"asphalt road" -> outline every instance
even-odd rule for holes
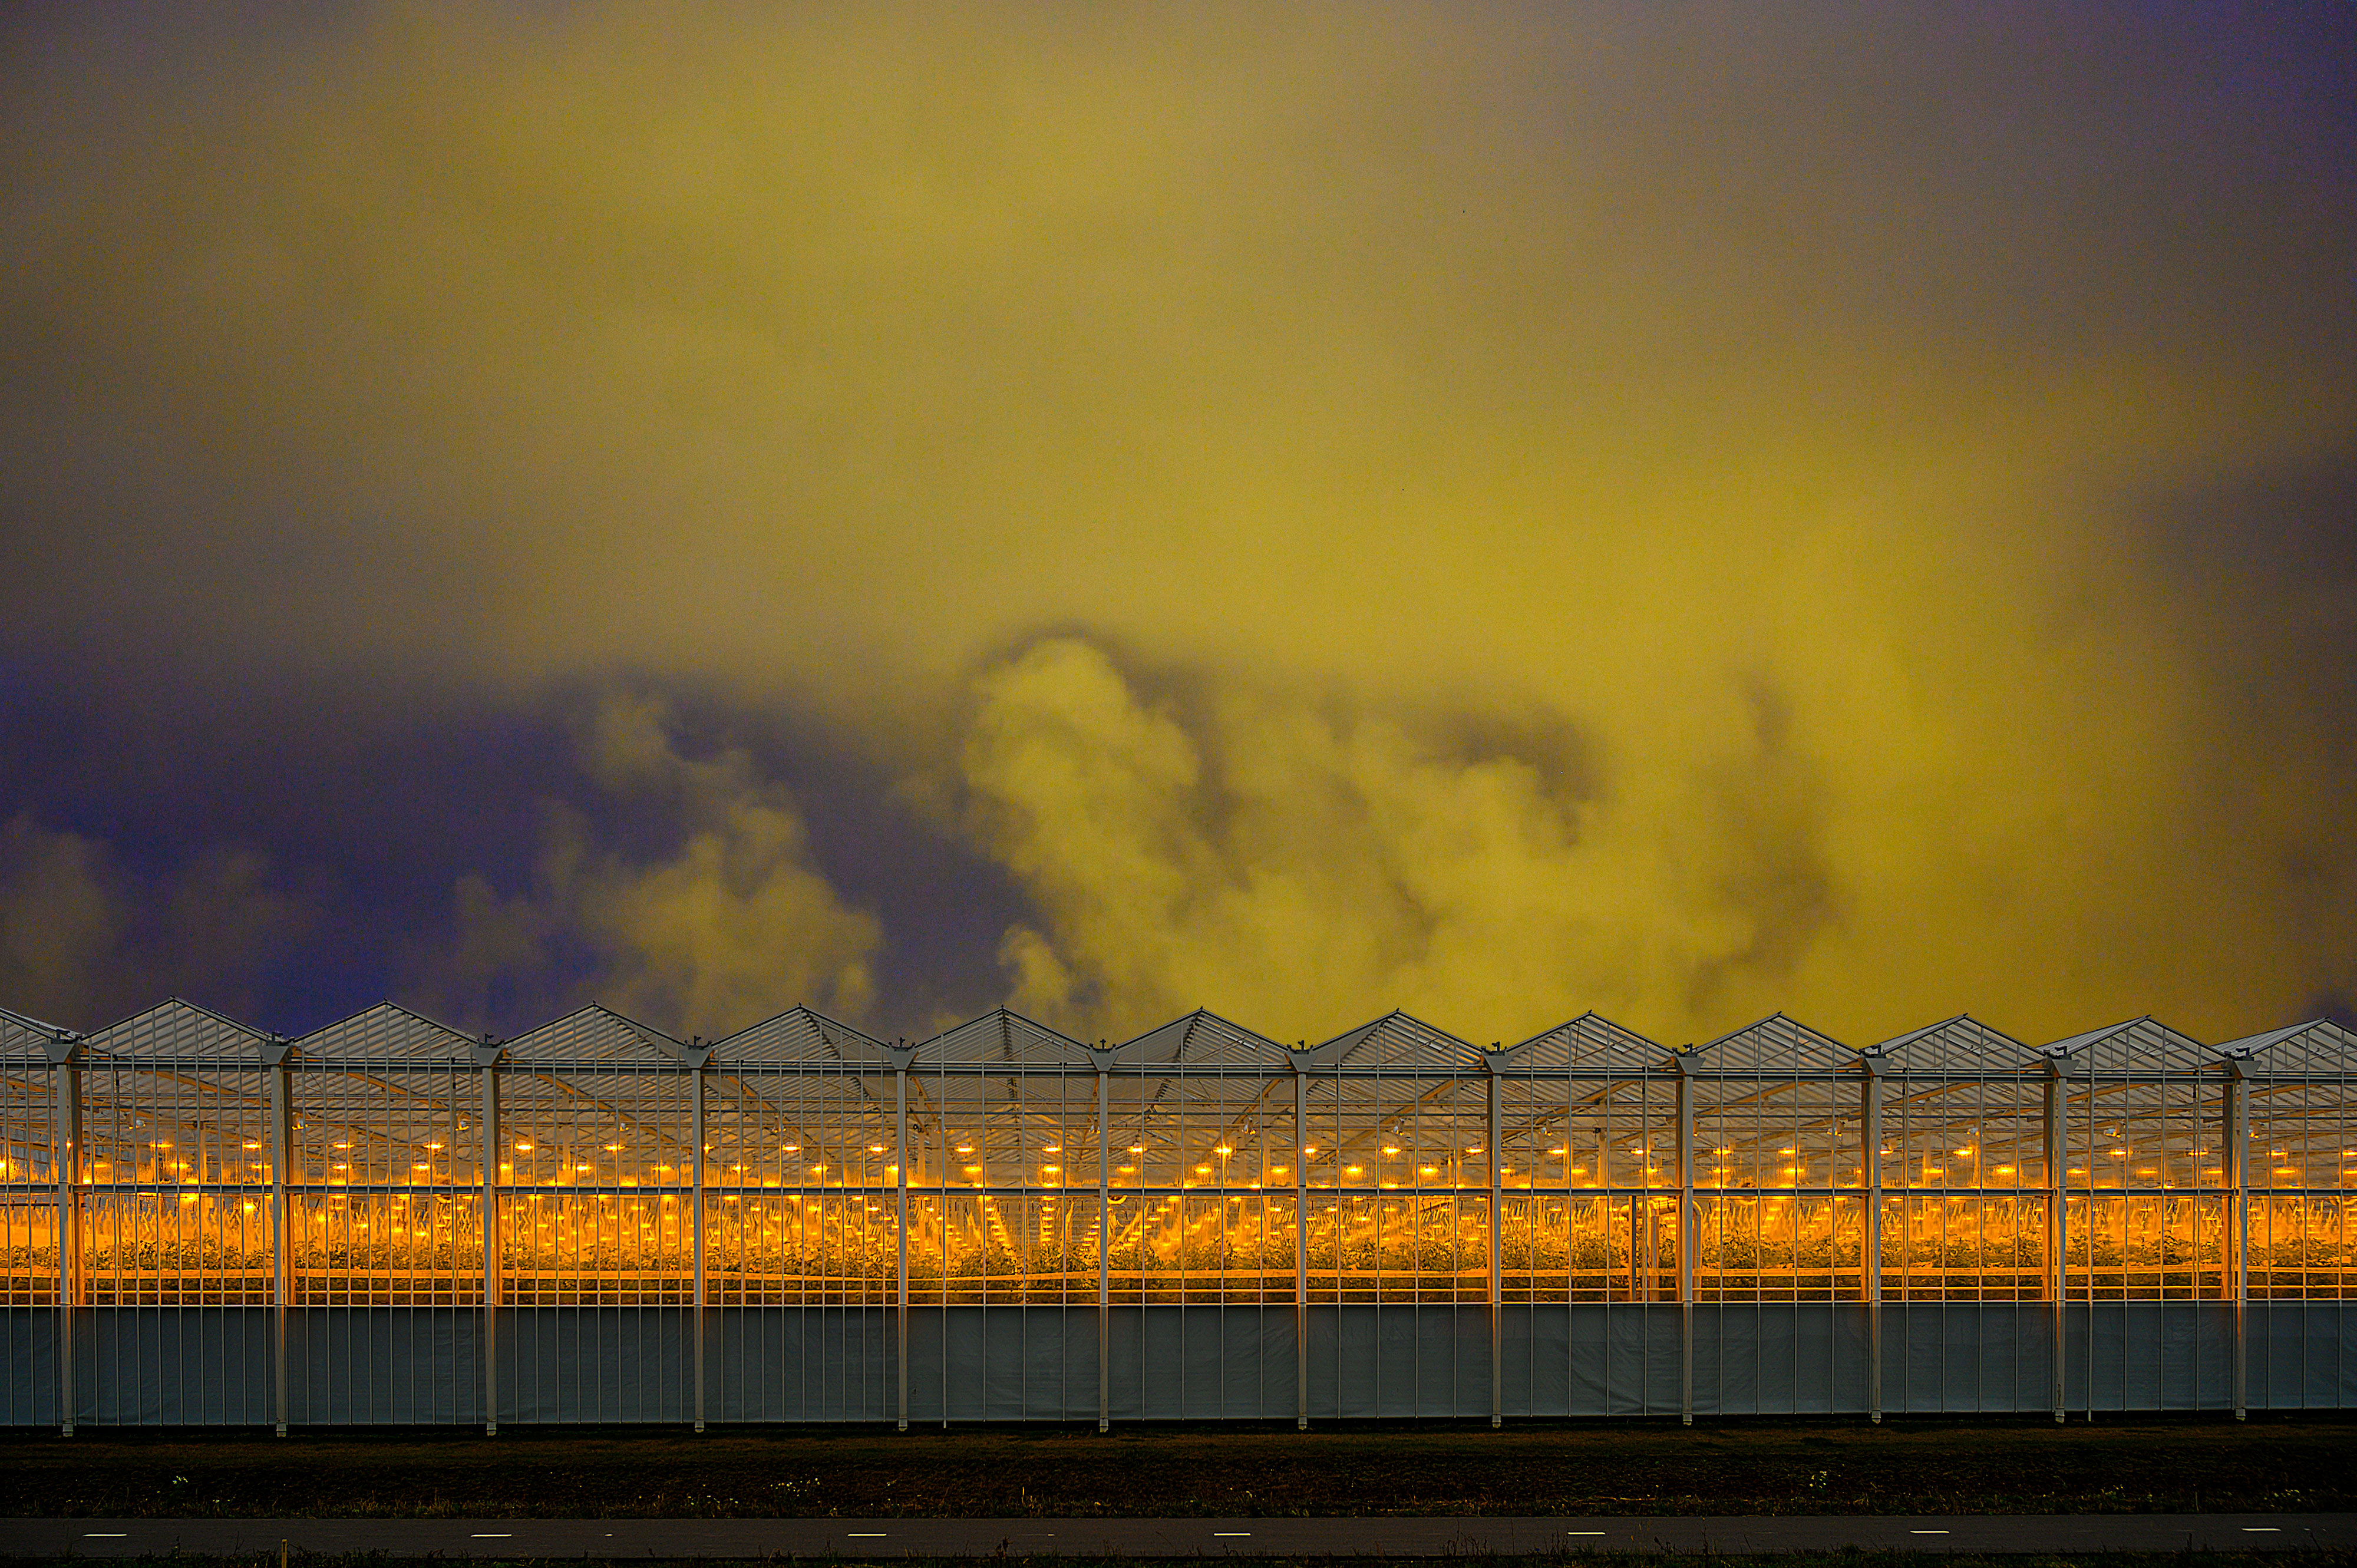
[[[2357,1548],[2357,1515],[2117,1515],[2065,1516],[1599,1518],[942,1519],[480,1520],[48,1519],[0,1520],[0,1555],[91,1556],[265,1553],[280,1546],[322,1552],[382,1552],[393,1557],[768,1557],[1119,1554],[1158,1557],[1326,1553],[1407,1557],[1545,1552],[1566,1548],[1684,1552],[1762,1552],[1862,1547],[1993,1552]]]

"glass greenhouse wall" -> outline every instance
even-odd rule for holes
[[[2326,1021],[2210,1047],[2145,1018],[2032,1048],[1964,1016],[1855,1051],[1780,1015],[1706,1045],[1674,1051],[1589,1014],[1506,1050],[1484,1050],[1397,1013],[1303,1051],[1200,1013],[1100,1050],[1002,1010],[909,1047],[798,1008],[717,1043],[683,1042],[594,1006],[500,1044],[472,1039],[388,1004],[293,1041],[174,1001],[85,1037],[0,1013],[0,1418],[13,1424],[265,1424],[1368,1418],[2002,1411],[2313,1408],[2353,1403],[2351,1034]]]

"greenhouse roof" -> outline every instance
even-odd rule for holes
[[[2239,1039],[2213,1047],[2218,1055],[2245,1060],[2247,1077],[2341,1077],[2357,1071],[2357,1036],[2336,1021],[2319,1019]]]
[[[1969,1077],[2019,1074],[2054,1066],[2072,1076],[2120,1077],[2220,1071],[2225,1059],[2245,1061],[2247,1077],[2341,1078],[2357,1071],[2357,1032],[2332,1019],[2315,1019],[2210,1047],[2146,1015],[2033,1047],[1965,1014],[1928,1025],[1857,1052],[1781,1013],[1685,1051],[1674,1051],[1590,1011],[1501,1051],[1490,1051],[1396,1010],[1303,1051],[1200,1008],[1103,1051],[1002,1006],[903,1049],[800,1005],[743,1030],[710,1047],[715,1066],[885,1070],[911,1059],[916,1067],[1062,1070],[1106,1065],[1114,1072],[1200,1071],[1279,1075],[1297,1069],[1459,1075],[1482,1072],[1632,1076],[1669,1070],[1705,1075],[1778,1077],[1848,1071],[1866,1062],[1888,1075]],[[495,1047],[388,1002],[290,1041],[175,997],[87,1036],[0,1007],[0,1061],[45,1065],[79,1040],[92,1064],[108,1058],[258,1067],[291,1051],[299,1060],[479,1064],[495,1049],[506,1063],[627,1070],[695,1065],[705,1051],[594,1003]]]
[[[1508,1072],[1536,1070],[1609,1073],[1674,1071],[1677,1062],[1674,1051],[1590,1011],[1497,1054],[1498,1070]]]
[[[920,1068],[973,1065],[1004,1065],[1018,1067],[1092,1067],[1093,1061],[1087,1047],[1079,1041],[1002,1007],[923,1041],[916,1048],[915,1065]]]
[[[471,1037],[388,1002],[381,1004],[295,1040],[296,1055],[309,1059],[459,1063],[471,1063],[476,1043]]]
[[[2044,1074],[2049,1063],[2036,1049],[1966,1015],[1923,1026],[1873,1047],[1861,1053],[1874,1062],[1878,1070],[1892,1074]]]
[[[1486,1065],[1482,1052],[1472,1044],[1425,1024],[1396,1010],[1312,1048],[1312,1060],[1324,1067],[1393,1070],[1457,1072],[1483,1070]]]
[[[2201,1044],[2147,1015],[2061,1039],[2040,1047],[2040,1053],[2064,1065],[2064,1071],[2089,1074],[2214,1071],[2218,1066],[2217,1057]]]
[[[1277,1042],[1200,1008],[1139,1036],[1117,1047],[1113,1063],[1115,1070],[1169,1069],[1211,1070],[1291,1071],[1292,1055]]]
[[[1684,1070],[1711,1073],[1781,1075],[1855,1069],[1859,1064],[1857,1052],[1779,1012],[1759,1022],[1689,1049],[1681,1055]]]
[[[716,1065],[882,1068],[888,1064],[888,1049],[883,1043],[859,1030],[803,1006],[797,1006],[714,1043],[712,1058]]]
[[[0,1060],[48,1063],[49,1047],[76,1038],[70,1031],[0,1007]]]
[[[594,1003],[504,1043],[502,1058],[511,1063],[591,1064],[618,1067],[677,1066],[683,1060],[685,1048],[683,1043],[662,1032],[622,1016]]]
[[[273,1036],[196,1004],[174,997],[94,1033],[87,1038],[87,1048],[113,1056],[144,1059],[217,1062],[259,1067],[264,1047],[278,1044]]]

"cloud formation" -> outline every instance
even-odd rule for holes
[[[504,1026],[597,986],[678,1027],[809,997],[895,1031],[995,999],[979,982],[920,1003],[879,983],[906,954],[1117,1033],[1202,1002],[1296,1038],[1399,1003],[1481,1037],[1591,1004],[1679,1039],[1781,1006],[1861,1040],[1968,1006],[2026,1036],[2152,1009],[2196,1033],[2240,1033],[2356,995],[2357,27],[2345,10],[1408,5],[1297,18],[1265,7],[268,8],[199,22],[81,7],[12,15],[0,60],[0,658],[59,702],[126,711],[146,687],[415,680],[454,736],[519,725],[578,689],[694,694],[750,729],[824,735],[840,776],[903,780],[942,842],[877,842],[802,796],[759,751],[638,725],[641,763],[556,792],[533,871],[436,864],[458,933],[408,929],[420,992]],[[358,857],[256,843],[350,940],[390,919]],[[133,811],[98,796],[44,822],[113,843]]]
[[[1058,638],[985,671],[960,761],[974,832],[1029,891],[1043,919],[1010,929],[1004,948],[1017,1007],[1117,1040],[1205,1002],[1322,1038],[1361,1020],[1379,997],[1428,1016],[1505,1031],[1509,1042],[1589,1005],[1622,1015],[1678,1021],[1774,990],[1829,912],[1824,869],[1813,863],[1809,805],[1770,736],[1746,758],[1741,798],[1712,797],[1710,779],[1696,778],[1678,831],[1649,831],[1639,779],[1590,788],[1566,776],[1562,740],[1532,734],[1489,745],[1372,714],[1338,714],[1279,695],[1223,687],[1194,725],[1143,699],[1095,646]]]
[[[189,994],[231,1009],[253,1009],[304,934],[308,918],[302,897],[281,884],[267,855],[250,845],[224,841],[193,847],[182,863],[144,878],[123,865],[107,843],[38,822],[27,811],[0,822],[0,995],[12,1009],[65,1028],[86,1029],[113,1021],[167,994]]]
[[[1820,710],[1756,688],[1739,694],[1749,711],[1693,749],[1621,750],[1622,726],[1469,725],[1467,713],[1385,715],[1222,682],[1205,703],[1155,701],[1094,645],[1069,638],[1043,640],[980,673],[958,763],[968,831],[1026,889],[1039,918],[1009,927],[1001,950],[1017,1004],[1090,1036],[1118,1039],[1199,1004],[1316,1039],[1391,1004],[1509,1043],[1589,1006],[1684,1041],[1780,1007],[1882,1038],[1902,1020],[2002,1001],[2043,1039],[2111,994],[2179,1015],[2267,986],[2283,1010],[2313,1004],[2351,980],[2346,947],[2317,931],[2312,881],[2177,829],[2221,808],[2199,781],[2135,779],[2146,738],[2041,736],[2034,757],[1922,746],[1863,768]],[[2234,951],[2232,991],[2199,961]],[[2170,895],[2201,887],[2206,908]]]
[[[52,1022],[87,1018],[104,973],[122,941],[124,913],[102,846],[74,833],[47,829],[22,811],[0,826],[0,992],[13,1009]]]
[[[852,1019],[866,1016],[875,998],[871,963],[881,936],[873,915],[846,907],[810,864],[804,824],[790,795],[759,778],[746,752],[729,748],[704,757],[682,757],[666,732],[661,706],[646,698],[609,694],[591,713],[581,744],[592,773],[611,793],[651,800],[681,837],[670,853],[643,860],[598,844],[590,816],[567,802],[549,800],[544,841],[530,889],[504,895],[477,873],[457,880],[456,936],[418,955],[419,982],[451,1015],[475,1022],[535,1006],[546,1015],[593,999],[665,1028],[715,1038],[800,1001]]]

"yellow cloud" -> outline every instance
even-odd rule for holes
[[[2356,983],[2345,909],[2349,762],[2326,709],[2266,719],[2205,642],[2247,635],[2152,564],[2140,499],[2345,452],[2353,399],[2341,233],[2301,173],[2346,162],[2298,95],[2207,101],[2198,140],[2150,109],[2267,71],[2170,71],[2229,38],[2057,51],[2017,12],[1783,18],[1737,36],[1674,7],[1375,8],[1306,21],[1259,5],[1025,10],[376,8],[310,29],[165,31],[136,59],[67,22],[11,60],[0,214],[0,318],[12,324],[0,496],[43,528],[9,572],[13,636],[119,658],[427,671],[500,699],[630,669],[820,717],[870,766],[963,785],[976,836],[1038,906],[1006,945],[1022,998],[1103,1030],[1203,1001],[1297,1035],[1402,1002],[1487,1038],[1592,1004],[1684,1036],[1781,1004],[1861,1039],[1968,1005],[2029,1035],[2152,1008],[2195,1031],[2240,1032]],[[714,784],[642,729],[608,763],[680,801],[681,856],[628,868],[559,829],[528,911],[563,908],[593,931],[617,993],[701,1028],[769,999],[863,997],[877,930],[814,881],[792,802],[749,775]],[[1559,736],[1486,752],[1436,742],[1436,724],[1540,712]],[[477,889],[485,953],[553,940]],[[1105,662],[1101,648],[1186,678],[1184,705]],[[2304,646],[2346,640],[2345,607]]]
[[[456,890],[458,929],[449,945],[420,955],[422,979],[464,1017],[484,1017],[496,987],[519,984],[545,1009],[592,998],[663,1028],[713,1038],[800,1001],[856,1018],[875,1000],[871,961],[881,940],[875,917],[845,906],[810,861],[805,824],[789,794],[760,778],[739,749],[691,759],[674,749],[659,708],[646,700],[613,694],[597,704],[584,736],[584,760],[608,788],[627,798],[651,799],[682,832],[682,842],[668,857],[640,862],[598,847],[581,811],[554,802],[532,889],[502,897],[479,874],[462,877]],[[566,963],[567,946],[586,950],[587,963]]]

